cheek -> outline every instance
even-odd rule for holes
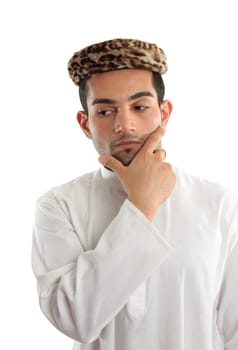
[[[110,136],[110,132],[109,128],[105,125],[103,125],[100,123],[96,124],[92,123],[90,125],[90,133],[92,138],[101,140],[105,140]]]
[[[161,125],[161,118],[158,118],[158,117],[154,119],[153,123],[153,127],[156,128]]]
[[[161,119],[160,114],[158,117],[158,114],[156,114],[152,116],[145,121],[144,130],[147,130],[148,134],[149,133],[153,131],[159,126],[161,125]]]

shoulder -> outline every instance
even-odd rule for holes
[[[64,222],[71,222],[71,218],[74,212],[78,213],[80,211],[81,215],[85,215],[87,212],[88,203],[90,195],[91,187],[94,178],[98,176],[98,171],[88,173],[80,176],[70,181],[60,185],[54,187],[50,189],[45,193],[37,199],[36,203],[35,212],[35,221],[38,226],[55,227],[57,221],[60,225]]]
[[[214,216],[220,219],[221,222],[226,222],[228,226],[232,221],[236,222],[237,228],[238,230],[238,194],[231,189],[221,184],[196,176],[190,174],[180,169],[175,168],[177,179],[177,188],[175,192],[176,203],[181,202],[187,209],[200,211],[206,214],[208,218]]]
[[[192,175],[180,169],[174,168],[177,176],[177,190],[175,195],[177,204],[182,203],[181,205],[193,215],[201,215],[206,217],[206,220],[213,222],[223,235],[227,235],[231,237],[235,240],[238,238],[238,194],[231,189],[221,184],[207,180],[197,176]]]
[[[87,173],[82,175],[65,183],[55,186],[48,190],[48,191],[38,198],[37,202],[39,206],[39,204],[47,202],[52,204],[54,203],[58,203],[62,201],[67,201],[74,197],[79,197],[81,198],[88,192],[95,177],[98,176],[98,171],[94,171],[94,172]]]
[[[213,181],[194,175],[179,168],[175,167],[174,169],[177,177],[177,186],[180,191],[184,193],[188,192],[200,194],[205,199],[211,198],[215,199],[216,198],[222,200],[227,200],[238,204],[238,193],[226,186],[217,182]]]

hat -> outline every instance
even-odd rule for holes
[[[167,71],[166,57],[162,49],[155,44],[150,43],[134,39],[115,39],[93,44],[84,48],[74,54],[68,63],[68,68],[69,74],[74,83],[79,86],[82,79],[89,78],[96,74],[123,69],[142,69],[163,74]]]

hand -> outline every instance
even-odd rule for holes
[[[152,221],[159,207],[170,195],[176,183],[176,176],[173,171],[172,166],[168,163],[164,162],[164,151],[156,148],[165,132],[165,128],[160,125],[154,132],[150,134],[146,141],[129,166],[125,166],[115,158],[111,156],[100,156],[99,159],[100,163],[114,171],[117,175],[128,195],[128,199],[146,216],[148,220]]]

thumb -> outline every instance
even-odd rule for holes
[[[114,157],[105,155],[100,155],[98,159],[98,160],[102,165],[118,174],[119,175],[123,169],[124,167],[124,165]]]

